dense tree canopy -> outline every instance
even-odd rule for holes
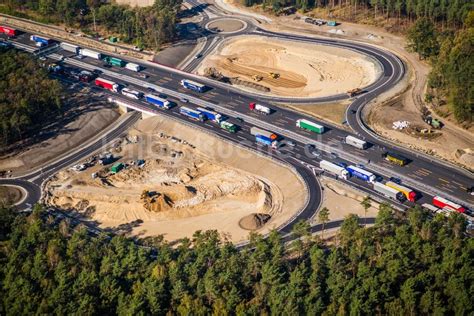
[[[472,268],[473,262],[474,241],[464,236],[463,231],[465,223],[460,215],[448,220],[441,216],[431,220],[420,210],[411,210],[406,219],[396,218],[385,205],[380,213],[374,227],[366,229],[359,226],[357,217],[351,216],[345,221],[337,238],[339,246],[327,248],[317,240],[306,239],[286,248],[275,231],[266,240],[255,234],[251,240],[251,249],[238,250],[231,244],[221,240],[216,232],[197,232],[192,240],[184,240],[173,247],[158,238],[141,242],[153,247],[144,247],[124,237],[90,236],[84,228],[74,227],[66,220],[59,221],[39,210],[27,217],[20,215],[15,217],[6,209],[0,209],[0,244],[0,314],[12,315],[27,314],[111,314],[134,315],[171,313],[184,315],[213,314],[217,315],[236,314],[240,315],[273,314],[297,315],[374,314],[414,315],[419,314],[447,314],[468,315],[474,312],[472,300],[474,293]]]
[[[392,17],[403,18],[413,20],[424,17],[443,24],[444,25],[453,27],[458,26],[462,23],[470,10],[474,9],[474,3],[470,0],[440,0],[436,1],[430,0],[334,0],[241,0],[242,5],[251,6],[257,4],[261,4],[265,7],[270,8],[277,12],[282,8],[289,6],[294,6],[299,9],[308,10],[315,8],[326,8],[329,10],[341,8],[343,6],[351,6],[351,12],[355,14],[358,12],[369,12],[370,15],[375,17],[382,16],[386,18]]]
[[[176,31],[177,14],[181,5],[182,0],[156,0],[153,6],[144,8],[133,8],[97,0],[24,0],[20,1],[0,0],[0,4],[5,4],[6,12],[11,14],[32,13],[27,17],[39,19],[44,22],[63,23],[70,26],[78,26],[90,33],[103,32],[117,35],[125,42],[154,49],[159,49],[160,45],[173,39]]]
[[[50,79],[47,73],[31,55],[13,50],[0,49],[0,119],[1,123],[0,130],[0,145],[5,145],[10,143],[23,137],[27,132],[36,128],[41,124],[48,121],[52,114],[58,113],[61,108],[61,103],[60,98],[62,91],[61,85],[55,80]]]
[[[429,76],[429,85],[437,100],[442,100],[447,102],[451,111],[458,122],[472,122],[474,111],[474,23],[474,10],[467,17],[463,28],[455,32],[437,32],[432,21],[425,19],[421,19],[415,23],[408,33],[408,47],[419,54],[420,58],[429,59],[433,65],[433,69]]]

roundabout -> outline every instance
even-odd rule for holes
[[[205,29],[213,33],[226,35],[227,34],[235,34],[244,31],[248,28],[248,23],[240,19],[234,18],[218,18],[210,21],[205,25]]]

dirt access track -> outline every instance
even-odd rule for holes
[[[48,185],[49,196],[47,203],[77,212],[97,222],[101,227],[140,236],[164,235],[165,239],[171,241],[185,237],[191,237],[195,231],[216,229],[235,242],[245,240],[250,232],[238,225],[244,217],[247,228],[253,226],[247,222],[257,213],[269,219],[264,223],[256,222],[260,233],[265,233],[285,222],[304,206],[306,191],[302,182],[291,170],[271,160],[245,149],[232,145],[206,133],[160,117],[153,117],[140,122],[128,137],[116,143],[111,153],[120,158],[117,162],[129,163],[128,167],[115,174],[110,174],[111,164],[104,166],[97,164],[81,172],[70,170],[61,171]],[[130,162],[144,158],[145,163],[141,168]],[[93,172],[98,177],[92,178]]]
[[[296,42],[257,36],[242,36],[224,41],[215,52],[205,58],[197,72],[203,76],[207,68],[215,68],[225,76],[255,83],[269,88],[272,95],[301,97],[318,97],[344,93],[351,89],[364,87],[375,81],[381,72],[379,65],[371,58],[352,51],[334,47]]]

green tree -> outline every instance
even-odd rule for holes
[[[407,34],[408,48],[417,53],[418,53],[420,58],[425,59],[432,57],[437,55],[439,51],[439,44],[437,40],[437,34],[433,23],[429,19],[425,18],[422,18],[417,20],[415,24],[409,29]]]
[[[364,224],[366,225],[367,216],[367,212],[370,207],[372,206],[370,197],[369,196],[365,196],[361,202],[361,204],[364,209]]]
[[[322,233],[321,237],[324,241],[324,238],[325,224],[330,221],[329,220],[330,210],[325,207],[324,207],[319,211],[318,216],[318,220],[322,225]]]

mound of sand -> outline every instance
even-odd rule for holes
[[[246,216],[242,218],[239,222],[239,226],[244,229],[254,231],[252,230],[257,230],[264,226],[270,219],[272,215],[261,213],[254,213]]]
[[[124,225],[132,226],[129,232],[135,235],[148,236],[163,234],[168,241],[190,236],[197,230],[217,229],[234,241],[241,241],[247,237],[249,228],[264,233],[288,220],[303,205],[305,191],[303,185],[290,170],[267,159],[243,149],[239,149],[212,136],[160,117],[154,117],[140,122],[130,133],[139,136],[137,144],[123,141],[117,143],[113,152],[126,167],[116,174],[110,174],[110,166],[93,165],[84,171],[62,170],[48,185],[47,203],[85,215],[104,227],[119,229]],[[270,215],[265,220],[261,219],[259,224],[240,226],[239,221],[244,217],[254,213]],[[145,164],[141,166],[131,163],[137,159],[145,159]]]
[[[256,83],[269,88],[271,94],[286,96],[309,97],[317,97],[344,93],[351,89],[364,87],[376,80],[380,73],[380,69],[377,63],[369,57],[348,50],[326,46],[295,42],[256,36],[242,36],[225,42],[214,55],[210,55],[201,63],[198,73],[203,75],[206,68],[215,68],[225,76]]]

